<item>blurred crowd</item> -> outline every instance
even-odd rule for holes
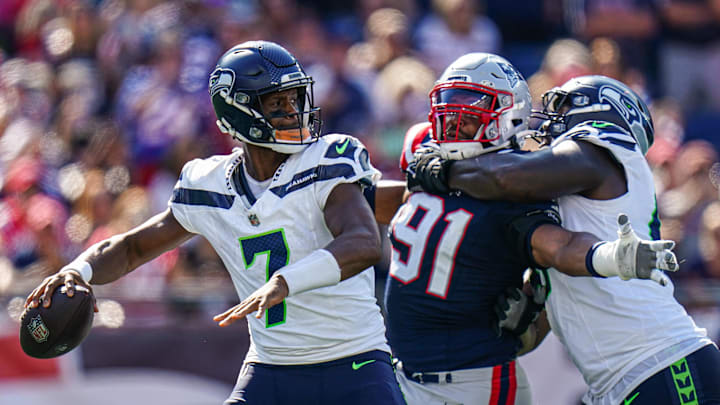
[[[397,163],[407,127],[428,117],[428,92],[442,69],[461,54],[474,51],[498,53],[512,61],[527,78],[536,103],[543,92],[577,75],[600,73],[629,83],[651,106],[655,124],[655,143],[647,155],[655,173],[663,237],[677,240],[682,271],[672,276],[681,284],[705,288],[720,279],[720,217],[718,148],[720,139],[714,132],[720,127],[720,0],[357,0],[344,2],[313,0],[1,0],[0,5],[0,293],[29,288],[67,262],[86,247],[110,235],[127,230],[164,209],[182,165],[190,159],[229,152],[234,144],[217,130],[207,91],[208,76],[221,52],[245,40],[262,39],[278,42],[295,54],[315,81],[315,102],[322,108],[323,133],[344,132],[359,137],[369,148],[374,165],[388,178],[402,179]],[[212,288],[232,291],[221,262],[204,239],[198,238],[166,254],[113,285],[113,294],[142,298],[162,297],[178,289],[186,296]],[[720,302],[711,292],[708,303]]]

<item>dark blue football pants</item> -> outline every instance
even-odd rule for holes
[[[389,353],[377,350],[328,362],[309,365],[285,366],[252,363],[244,365],[232,394],[225,404],[276,405],[294,404],[321,405],[404,405],[405,401],[396,379]]]
[[[713,345],[708,345],[694,352],[657,373],[642,383],[625,398],[623,405],[720,405],[720,351]]]

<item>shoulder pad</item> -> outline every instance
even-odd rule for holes
[[[402,152],[400,158],[400,166],[401,170],[405,171],[413,159],[413,155],[420,145],[433,141],[430,134],[431,123],[427,122],[423,122],[414,125],[409,128],[405,135]]]
[[[356,138],[349,135],[337,134],[330,134],[321,137],[318,143],[322,142],[325,145],[317,145],[324,147],[325,150],[323,154],[323,158],[328,159],[345,158],[354,160],[355,153],[358,148],[364,149],[364,145]]]
[[[179,179],[179,184],[183,187],[187,188],[208,189],[225,189],[225,184],[226,172],[238,156],[237,152],[230,155],[218,155],[203,159],[194,159],[186,163],[181,172]]]
[[[552,144],[555,145],[568,139],[578,141],[587,141],[602,147],[608,147],[611,145],[619,146],[628,150],[636,150],[637,143],[634,137],[625,129],[613,123],[594,121],[588,121],[574,127],[564,134],[554,140]]]

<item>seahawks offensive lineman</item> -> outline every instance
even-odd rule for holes
[[[234,390],[226,404],[369,404],[404,404],[390,360],[383,321],[374,296],[374,271],[368,270],[380,257],[380,234],[361,188],[374,183],[380,174],[369,163],[367,151],[357,139],[344,135],[318,136],[319,120],[312,96],[312,80],[288,51],[272,42],[257,41],[240,44],[223,54],[210,78],[210,94],[220,129],[243,144],[229,155],[193,160],[184,166],[167,210],[135,229],[95,245],[55,275],[49,277],[28,297],[27,305],[36,306],[41,298],[46,306],[55,287],[108,283],[199,233],[213,245],[231,275],[241,303],[214,318],[222,327],[245,317],[249,323],[251,344]],[[257,310],[256,316],[245,316]]]
[[[615,217],[619,211],[627,213],[630,222],[643,239],[659,239],[660,224],[656,208],[653,178],[644,154],[653,142],[653,127],[649,113],[643,101],[624,84],[604,76],[586,76],[573,79],[544,95],[542,115],[549,120],[546,128],[554,139],[549,147],[523,156],[507,155],[489,155],[463,161],[443,162],[442,157],[429,151],[419,151],[415,179],[427,191],[444,192],[450,189],[459,189],[477,198],[486,200],[505,199],[520,201],[557,198],[564,227],[578,231],[588,231],[607,239],[615,234]],[[674,298],[672,283],[667,286],[633,280],[625,282],[616,278],[572,278],[551,269],[549,273],[550,289],[547,305],[549,325],[567,349],[589,387],[583,401],[588,404],[610,405],[621,404],[645,405],[656,404],[720,404],[720,352]],[[597,254],[587,261],[598,270]]]
[[[573,275],[588,275],[585,258],[593,255],[593,244],[599,240],[588,233],[571,233],[560,227],[554,204],[550,202],[522,203],[481,201],[462,193],[434,195],[420,192],[412,194],[392,220],[390,230],[393,253],[386,293],[389,340],[398,363],[398,379],[409,404],[531,404],[530,388],[523,370],[514,360],[521,342],[509,333],[498,336],[494,328],[493,307],[496,297],[508,287],[522,285],[522,274],[526,268],[556,266]],[[412,127],[406,138],[405,148],[410,149],[424,142],[428,132],[437,143],[440,153],[450,159],[461,159],[483,154],[517,154],[517,136],[527,129],[530,111],[530,96],[526,82],[510,63],[498,56],[484,53],[471,53],[461,57],[446,69],[431,92],[430,124]],[[647,274],[657,263],[654,249],[663,251],[670,246],[667,242],[653,242],[644,266]],[[613,257],[600,259],[607,267],[616,263]],[[408,161],[407,153],[401,159],[401,167]]]

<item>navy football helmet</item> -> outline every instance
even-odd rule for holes
[[[314,107],[313,96],[313,80],[305,72],[294,56],[278,44],[266,41],[250,41],[235,46],[220,57],[209,81],[209,91],[212,103],[217,119],[216,123],[222,132],[230,135],[239,141],[269,148],[277,152],[290,154],[298,152],[318,139],[320,131],[319,108]],[[297,88],[298,94],[297,112],[291,113],[262,111],[260,96],[270,93],[284,91]],[[270,123],[270,118],[290,117],[298,124],[288,127],[275,127]]]
[[[543,111],[534,112],[534,116],[548,120],[547,130],[551,137],[558,136],[575,126],[581,123],[589,121],[601,121],[613,123],[623,128],[633,135],[641,150],[645,154],[654,141],[654,130],[651,116],[648,107],[640,97],[626,85],[618,81],[605,76],[597,75],[591,75],[574,78],[568,81],[560,87],[549,90],[542,97]]]

